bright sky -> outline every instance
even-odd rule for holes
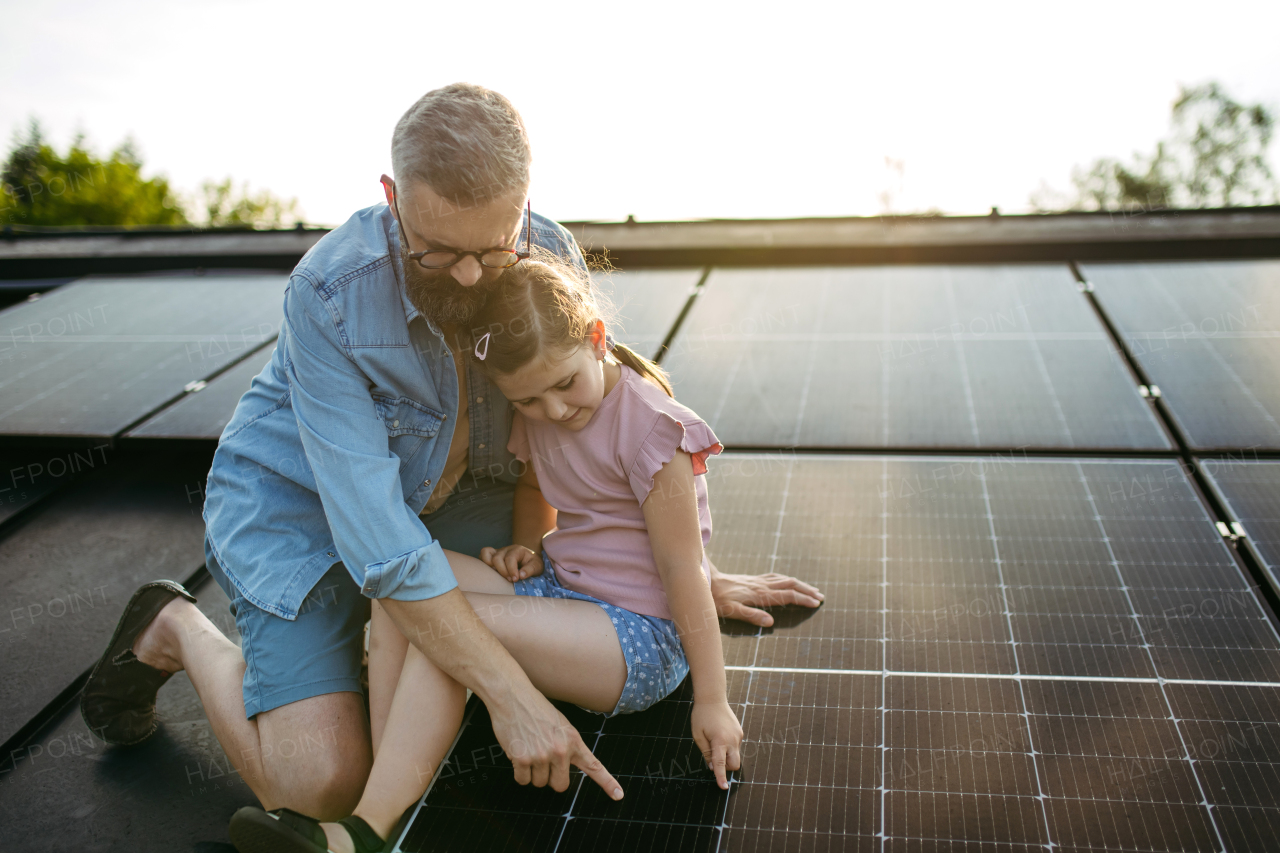
[[[0,133],[8,134],[36,115],[60,148],[79,127],[103,153],[130,133],[138,141],[149,172],[165,172],[179,189],[192,190],[204,179],[230,176],[299,200],[309,222],[334,224],[380,198],[378,176],[389,167],[389,139],[396,120],[422,93],[453,81],[470,81],[501,91],[521,110],[533,141],[535,208],[557,219],[681,219],[859,215],[882,212],[881,193],[894,190],[896,210],[1019,211],[1042,181],[1065,191],[1072,164],[1147,149],[1165,132],[1177,84],[1217,79],[1238,99],[1264,102],[1280,112],[1280,2],[1197,2],[829,2],[458,3],[239,2],[0,0]],[[901,178],[886,166],[886,156],[905,163]]]

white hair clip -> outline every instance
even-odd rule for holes
[[[475,357],[482,361],[486,359],[488,347],[490,339],[490,333],[487,333],[478,340],[474,352]],[[481,350],[481,343],[484,347],[483,353]]]

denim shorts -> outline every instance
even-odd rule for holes
[[[247,719],[290,703],[329,693],[362,691],[360,680],[364,630],[370,614],[370,603],[341,562],[335,563],[309,593],[296,619],[291,621],[260,609],[239,594],[206,544],[206,563],[212,577],[229,597],[246,665],[243,681],[243,699]],[[443,548],[476,557],[483,546],[510,543],[514,486],[500,481],[485,481],[477,486],[464,477],[465,487],[459,487],[438,510],[421,519]]]
[[[585,594],[563,587],[559,582],[549,557],[543,553],[544,570],[542,574],[516,582],[514,586],[517,595],[580,600],[598,604],[609,615],[617,633],[627,667],[627,678],[617,705],[606,717],[644,710],[667,696],[677,688],[689,672],[688,663],[674,621],[635,613]]]

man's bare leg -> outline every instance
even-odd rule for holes
[[[254,720],[246,720],[242,692],[245,663],[238,646],[221,633],[190,601],[176,597],[139,636],[132,649],[141,662],[169,672],[186,671],[199,696],[214,733],[235,769],[267,810],[284,806],[318,818],[336,819],[350,814],[362,791],[372,763],[368,729],[362,698],[358,693],[334,693],[313,697],[258,714]]]

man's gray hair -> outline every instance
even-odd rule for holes
[[[528,189],[531,154],[527,133],[519,113],[503,95],[480,86],[466,83],[456,83],[429,92],[414,104],[397,123],[392,140],[392,165],[395,181],[416,180],[424,182],[439,195],[459,204],[483,204],[496,197]]]

